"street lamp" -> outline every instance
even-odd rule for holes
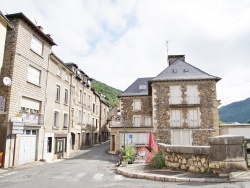
[[[124,122],[123,120],[124,132],[124,150],[125,148],[125,123],[126,113],[124,113],[123,118]]]

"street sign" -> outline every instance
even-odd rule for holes
[[[0,97],[0,112],[4,112],[5,104],[5,97],[1,96]]]
[[[14,130],[16,129],[12,130],[12,134],[22,134],[23,132],[23,130]]]
[[[11,117],[11,122],[22,122],[22,118],[20,117]]]
[[[14,127],[19,126],[24,126],[24,123],[20,122],[13,122],[13,126],[16,126]]]
[[[133,135],[129,135],[129,138],[133,138]]]

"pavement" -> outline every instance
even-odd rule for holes
[[[124,176],[131,178],[145,179],[157,181],[174,182],[196,182],[203,183],[201,182],[214,183],[222,183],[239,182],[250,181],[250,171],[244,171],[232,172],[228,174],[203,173],[198,173],[183,171],[176,171],[168,169],[154,169],[149,166],[145,161],[135,160],[133,164],[128,164],[126,167],[120,166],[117,169],[117,173]]]
[[[129,164],[125,167],[121,166],[117,167],[117,174],[119,174],[131,178],[145,179],[157,181],[174,182],[199,182],[220,183],[239,182],[250,181],[250,171],[244,171],[232,172],[228,174],[201,173],[197,173],[182,171],[176,171],[168,169],[153,169],[143,160],[136,159],[133,164]],[[59,159],[54,161],[48,162],[44,162],[36,161],[28,163],[7,169],[0,168],[0,177],[3,177],[12,173],[15,173],[16,170],[24,169],[46,164],[49,163],[54,163],[59,162],[66,159]],[[72,158],[81,154],[87,152],[87,150],[78,150],[70,155],[69,158]]]

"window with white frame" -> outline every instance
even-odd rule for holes
[[[82,124],[82,111],[80,109],[78,112],[78,124]]]
[[[171,110],[170,113],[170,126],[173,127],[180,127],[181,125],[181,110]]]
[[[91,96],[89,94],[88,99],[88,106],[90,107],[91,100]]]
[[[141,123],[141,118],[138,116],[134,116],[133,120],[134,120],[133,124],[134,122],[134,127],[139,127],[141,125],[140,121]]]
[[[62,68],[58,66],[57,70],[57,74],[60,78],[62,74]]]
[[[65,81],[69,82],[69,73],[66,72],[65,77]]]
[[[60,102],[60,85],[56,85],[56,102]]]
[[[174,129],[172,130],[171,131],[171,145],[192,145],[192,131],[190,130],[178,129]]]
[[[144,117],[144,125],[147,126],[151,126],[151,117]]]
[[[170,86],[170,94],[169,103],[172,104],[181,104],[182,102],[182,95],[181,86]]]
[[[28,68],[28,78],[27,78],[29,82],[37,85],[40,85],[40,79],[41,71],[30,65]]]
[[[43,44],[39,39],[34,36],[32,36],[31,46],[31,50],[40,55],[42,55],[43,49]]]
[[[138,98],[138,100],[134,100],[133,103],[133,109],[136,110],[141,110],[141,102]]]
[[[86,114],[87,113],[83,112],[83,116],[82,123],[85,124],[86,124]]]
[[[66,113],[64,113],[64,117],[63,126],[64,128],[68,127],[68,114]]]
[[[188,109],[188,125],[191,127],[198,127],[199,125],[199,116],[198,109]]]
[[[68,104],[68,89],[65,89],[64,98],[64,104]]]
[[[85,106],[87,103],[86,99],[87,100],[86,96],[87,96],[86,92],[84,92],[84,102]]]
[[[186,93],[187,97],[187,104],[199,104],[200,102],[199,94],[198,90],[198,86],[196,85],[189,85],[188,84]]]
[[[59,112],[58,111],[54,111],[54,127],[59,127]]]

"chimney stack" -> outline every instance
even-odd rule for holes
[[[42,31],[43,31],[43,27],[41,26],[37,26],[37,28],[41,30]]]
[[[180,59],[180,60],[185,61],[185,55],[168,55],[168,62],[170,66],[175,60]]]

